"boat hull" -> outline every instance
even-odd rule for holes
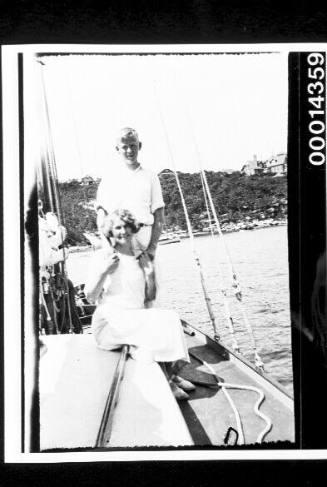
[[[159,245],[165,245],[169,244],[176,243],[180,242],[180,239],[178,238],[171,238],[173,239],[169,239],[165,240],[167,239],[161,240],[159,241]]]

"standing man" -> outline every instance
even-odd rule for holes
[[[138,153],[142,146],[137,133],[133,128],[122,128],[117,138],[116,149],[120,159],[119,163],[102,180],[98,189],[96,207],[98,228],[101,229],[106,214],[118,209],[128,209],[142,226],[138,233],[134,237],[134,248],[136,257],[142,255],[141,259],[153,261],[155,257],[158,242],[162,231],[164,219],[164,203],[159,178],[151,171],[142,167],[138,160]]]

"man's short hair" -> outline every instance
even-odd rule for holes
[[[138,140],[139,142],[139,137],[137,131],[134,129],[130,127],[125,127],[120,130],[117,138],[117,142],[119,142],[123,139],[133,138]]]

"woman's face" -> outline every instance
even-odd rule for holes
[[[131,240],[133,233],[131,228],[123,221],[117,216],[118,217],[115,216],[112,221],[112,234],[117,243],[123,244],[124,243]]]

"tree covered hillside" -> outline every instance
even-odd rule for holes
[[[287,178],[267,175],[244,176],[240,172],[226,173],[207,171],[206,175],[217,213],[221,216],[221,222],[238,222],[248,218],[281,218],[285,216],[287,200]],[[61,200],[65,225],[68,231],[68,237],[67,242],[71,245],[77,245],[86,242],[83,232],[96,232],[96,216],[93,206],[97,191],[98,183],[94,181],[89,184],[83,185],[76,180],[68,182],[60,183]],[[207,216],[200,174],[179,173],[179,177],[192,224],[194,228],[204,228]],[[178,227],[182,229],[186,228],[185,219],[179,193],[174,175],[169,171],[163,171],[160,176],[165,204],[166,228]]]
[[[237,222],[242,220],[247,216],[256,214],[266,218],[270,217],[282,218],[285,214],[287,199],[287,177],[274,177],[267,175],[244,176],[240,172],[226,173],[207,171],[206,176],[217,213],[222,217],[220,221],[231,222]],[[194,227],[201,227],[207,215],[200,174],[181,173],[179,177],[186,204]],[[181,200],[174,175],[170,173],[164,173],[160,176],[166,208],[166,226],[178,226],[185,228],[185,220]]]
[[[82,185],[78,180],[74,180],[67,182],[59,183],[59,189],[61,196],[62,214],[63,212],[64,223],[68,233],[66,241],[69,245],[78,245],[83,243],[87,243],[87,241],[83,234],[84,232],[91,233],[96,231],[96,214],[93,205],[96,195],[98,184],[94,182],[88,185]]]

